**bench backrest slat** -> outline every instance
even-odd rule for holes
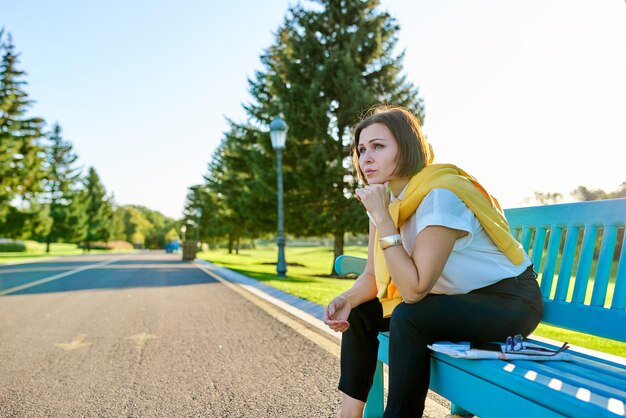
[[[568,295],[571,274],[579,235],[580,227],[576,226],[567,229],[565,240],[557,282],[557,287],[554,299],[556,300],[565,301]]]
[[[544,300],[544,315],[542,319],[543,323],[584,333],[624,342],[626,342],[626,312],[622,310],[615,310],[587,305],[581,305],[551,300]]]
[[[604,306],[606,297],[610,272],[612,264],[617,234],[617,227],[613,225],[605,227],[602,239],[602,242],[598,259],[598,263],[593,292],[591,301],[591,305],[596,306]]]
[[[505,213],[510,221],[514,218],[518,228],[524,225],[532,225],[537,226],[550,227],[555,221],[557,225],[570,225],[574,224],[587,225],[619,224],[623,226],[625,221],[625,214],[619,210],[626,210],[626,198],[614,199],[560,204],[555,204],[540,206],[505,209]]]
[[[542,271],[541,290],[544,297],[549,298],[551,293],[558,255],[563,229],[557,226],[551,228],[548,243],[548,248],[544,260],[544,267]],[[533,250],[542,251],[541,247]]]
[[[611,309],[615,309],[622,310],[626,309],[626,232],[623,237],[621,250],[620,259],[618,266],[616,277],[616,282],[614,290],[613,301],[612,299]]]
[[[584,303],[587,290],[588,280],[590,276],[591,267],[593,259],[595,245],[597,234],[597,227],[591,226],[585,228],[576,277],[574,294],[571,302],[583,304]]]
[[[543,249],[545,245],[545,241],[547,234],[547,229],[540,226],[535,232],[535,239],[533,244],[533,248],[541,249],[541,251],[533,251],[531,255],[529,252],[529,248],[525,247],[526,251],[530,256],[536,271],[539,272],[542,267]]]
[[[521,237],[519,238],[518,238],[520,242],[523,246],[526,251],[529,249],[532,235],[533,234],[533,230],[531,228],[527,227],[522,229]]]

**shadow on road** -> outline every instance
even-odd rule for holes
[[[101,262],[101,260],[81,261],[65,261],[25,264],[0,267],[0,292],[15,288],[24,287],[10,292],[6,296],[102,289],[122,289],[148,287],[186,286],[213,283],[218,282],[189,262],[158,257],[123,260],[119,260],[109,264],[98,266],[77,272],[72,272],[72,270]],[[54,278],[61,275],[65,277]]]

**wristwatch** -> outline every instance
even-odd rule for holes
[[[379,244],[382,250],[384,250],[390,247],[395,246],[401,245],[402,243],[401,235],[399,234],[393,234],[395,235],[391,235],[383,237],[379,239]]]

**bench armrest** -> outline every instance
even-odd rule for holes
[[[347,256],[343,255],[338,257],[335,261],[334,267],[336,272],[342,275],[350,274],[354,274],[359,275],[364,271],[367,261],[367,259],[361,257]]]

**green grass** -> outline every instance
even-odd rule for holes
[[[280,279],[276,278],[276,267],[277,249],[273,247],[259,247],[253,250],[243,250],[238,254],[228,254],[225,249],[201,252],[197,256],[213,263],[233,270],[281,290],[324,306],[335,296],[350,287],[355,280],[327,278],[331,271],[333,259],[333,249],[328,247],[287,247],[285,255],[288,265],[287,278]],[[587,335],[542,324],[541,323],[534,333],[540,336],[616,355],[626,357],[626,343],[621,343],[606,339]],[[345,248],[345,254],[363,257],[367,256],[367,248],[354,246]]]
[[[27,251],[25,252],[0,252],[0,265],[3,264],[34,260],[47,257],[51,257],[71,255],[79,255],[85,253],[76,244],[58,243],[51,243],[50,253],[45,252],[46,247],[45,244],[33,242],[28,242]],[[91,250],[91,254],[118,252],[120,252],[120,250],[113,251],[111,250]]]
[[[608,339],[598,337],[594,337],[584,334],[559,328],[544,324],[540,324],[533,334],[571,344],[623,357],[626,357],[626,343],[622,343]]]
[[[205,251],[198,254],[198,257],[240,273],[286,292],[325,306],[333,297],[349,288],[355,280],[329,278],[333,261],[333,249],[326,247],[286,247],[285,257],[288,263],[287,270],[287,278],[277,278],[275,264],[277,257],[276,247],[258,247],[254,250],[241,250],[239,254],[228,254],[226,250]],[[366,256],[366,250],[361,247],[346,247],[346,254],[358,256]]]

